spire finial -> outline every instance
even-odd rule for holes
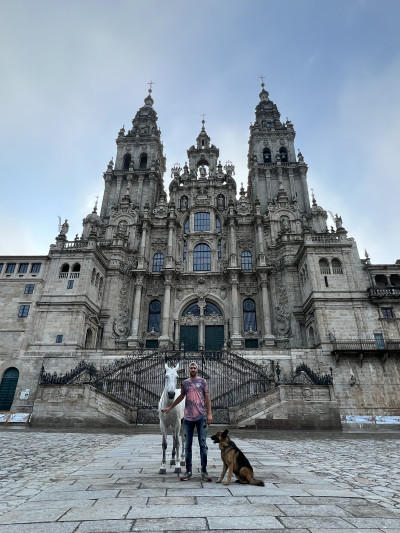
[[[203,113],[204,114],[199,115],[202,117],[202,131],[205,131],[205,118],[203,118],[207,115]]]
[[[313,188],[311,188],[312,199],[312,203],[313,205],[317,205],[316,202]]]
[[[152,81],[148,83],[149,87],[150,85],[149,90],[150,95],[152,91],[152,85],[156,83],[154,82],[152,82]]]
[[[98,199],[100,197],[96,196],[96,199],[93,211],[93,213],[97,213]]]
[[[261,87],[263,88],[265,87],[264,80],[264,76],[262,75],[258,78],[261,79],[262,83],[261,82]]]

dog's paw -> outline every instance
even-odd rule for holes
[[[221,481],[223,480],[220,479],[216,480],[216,483],[221,483]]]
[[[227,481],[223,484],[226,486],[230,484],[230,481]]]

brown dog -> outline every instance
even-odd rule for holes
[[[253,469],[249,461],[243,453],[230,438],[228,435],[228,429],[226,429],[222,432],[219,432],[212,436],[211,437],[214,443],[218,443],[221,451],[221,456],[223,463],[223,468],[220,477],[215,483],[220,483],[223,479],[228,469],[228,476],[224,485],[229,485],[233,474],[235,474],[238,483],[255,485],[260,486],[264,486],[264,482],[261,480],[255,479],[253,475]]]

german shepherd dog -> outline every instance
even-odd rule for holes
[[[228,476],[224,485],[229,485],[233,474],[235,474],[237,483],[261,486],[265,486],[262,480],[255,479],[253,475],[253,469],[250,463],[244,454],[228,436],[228,429],[226,429],[222,432],[218,432],[210,438],[214,441],[213,442],[218,444],[221,451],[221,456],[223,463],[223,468],[220,477],[215,483],[220,483],[223,479],[228,469]]]

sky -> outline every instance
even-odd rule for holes
[[[106,166],[116,152],[115,140],[121,127],[129,128],[148,91],[150,81],[154,82],[152,95],[168,163],[164,181],[167,191],[173,165],[187,161],[186,151],[196,141],[204,112],[206,131],[220,151],[220,160],[234,162],[238,187],[247,185],[247,157],[249,130],[259,98],[261,75],[271,98],[280,110],[282,122],[288,117],[296,130],[295,144],[309,166],[308,183],[319,205],[329,212],[340,215],[349,236],[356,240],[361,258],[367,250],[372,263],[393,263],[400,258],[399,206],[400,188],[400,42],[399,34],[400,2],[396,0],[203,0],[199,2],[185,0],[0,0],[0,255],[46,255],[58,232],[59,217],[69,220],[69,239],[82,232],[82,219],[92,211],[97,195],[101,204]],[[330,217],[327,226],[335,225]]]

